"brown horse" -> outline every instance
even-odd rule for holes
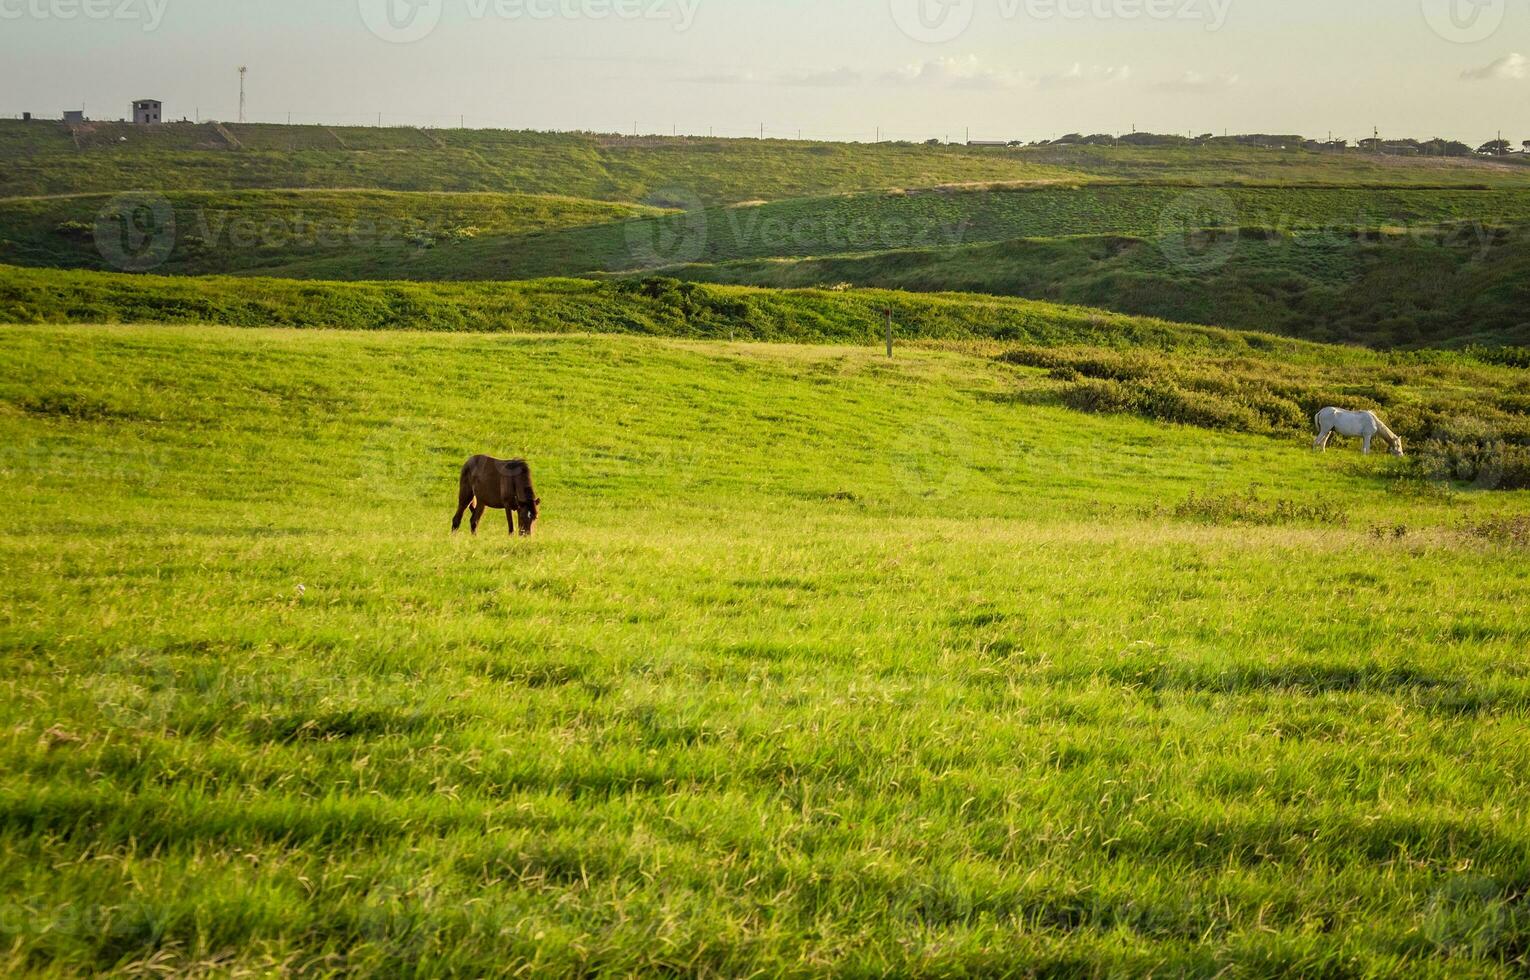
[[[465,511],[472,509],[471,532],[476,534],[485,509],[489,508],[506,510],[511,535],[515,535],[517,516],[520,523],[519,531],[522,536],[531,536],[534,524],[538,517],[540,502],[533,487],[529,465],[523,460],[504,461],[485,456],[476,456],[467,461],[461,472],[458,509],[452,523],[453,532],[459,532]]]

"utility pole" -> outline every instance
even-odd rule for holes
[[[889,307],[885,309],[885,329],[887,357],[890,359],[894,357],[893,314],[893,310]]]
[[[240,78],[239,113],[238,116],[240,124],[244,124],[246,120],[246,88],[245,83],[248,70],[247,66],[240,66],[238,70]]]

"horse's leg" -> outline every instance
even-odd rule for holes
[[[476,503],[472,510],[471,523],[471,530],[472,534],[476,535],[484,513],[487,508],[481,503]]]
[[[452,522],[452,529],[453,533],[459,532],[465,514],[474,502],[474,494],[465,479],[459,493],[458,507]]]
[[[1367,455],[1371,454],[1372,446],[1374,435],[1368,433],[1363,438],[1363,454]]]
[[[1331,429],[1325,429],[1320,431],[1318,436],[1314,445],[1315,450],[1325,452],[1331,439],[1333,430]]]
[[[516,509],[512,506],[507,506],[506,510],[509,533],[512,538],[516,536],[517,531],[516,526]]]

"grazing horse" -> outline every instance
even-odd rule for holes
[[[540,502],[533,487],[529,465],[523,460],[504,461],[485,456],[476,456],[467,461],[461,472],[458,509],[451,524],[453,532],[459,532],[465,511],[472,509],[471,532],[476,535],[485,508],[506,510],[511,535],[516,534],[516,521],[519,517],[519,531],[522,536],[531,536],[534,524],[538,517]]]
[[[1391,454],[1400,458],[1405,456],[1403,441],[1371,411],[1356,412],[1333,408],[1327,408],[1317,414],[1315,421],[1318,435],[1313,449],[1325,451],[1332,436],[1336,432],[1347,437],[1359,437],[1363,439],[1363,450],[1365,454],[1370,454],[1374,440],[1378,435],[1390,446]]]

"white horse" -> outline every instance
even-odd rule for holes
[[[1356,412],[1333,408],[1327,408],[1320,412],[1315,419],[1318,434],[1313,449],[1325,451],[1332,436],[1336,432],[1344,436],[1363,438],[1363,453],[1370,454],[1374,440],[1378,435],[1389,444],[1392,455],[1402,458],[1405,454],[1402,440],[1371,411]]]

